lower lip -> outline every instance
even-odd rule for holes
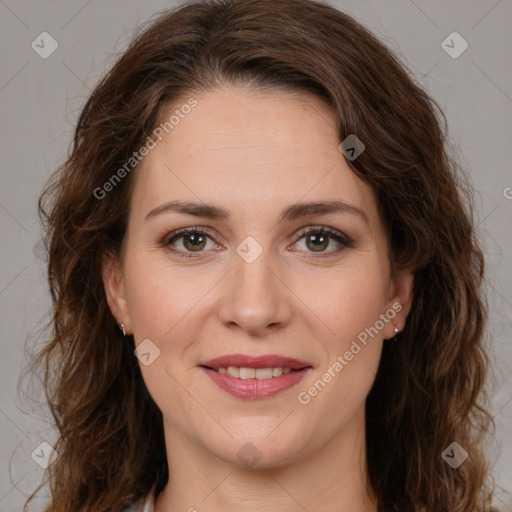
[[[225,391],[238,398],[257,400],[271,397],[294,386],[300,382],[311,368],[310,367],[284,374],[278,377],[274,377],[266,379],[241,379],[232,377],[226,374],[222,374],[209,368],[201,367],[212,380],[218,386]]]

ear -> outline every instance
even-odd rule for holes
[[[112,314],[119,325],[123,323],[127,334],[132,334],[132,329],[127,304],[124,277],[121,265],[117,258],[112,255],[105,255],[102,262],[102,276],[108,305]]]
[[[403,330],[412,305],[414,285],[414,277],[412,269],[403,269],[397,270],[391,280],[390,291],[390,298],[386,304],[386,311],[394,311],[395,314],[391,321],[387,323],[383,333],[385,339],[390,339],[395,337],[395,322],[399,332]]]

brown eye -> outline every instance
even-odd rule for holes
[[[353,243],[351,239],[337,230],[327,227],[318,227],[316,228],[306,228],[298,234],[299,241],[295,245],[303,243],[304,248],[299,249],[309,255],[310,258],[332,256],[336,255],[347,247],[352,247]]]
[[[180,256],[187,257],[194,257],[193,252],[199,256],[200,254],[209,252],[208,250],[219,246],[213,241],[211,236],[200,228],[184,228],[184,229],[173,232],[164,237],[160,244],[170,251]],[[208,243],[210,243],[211,247],[208,247]]]

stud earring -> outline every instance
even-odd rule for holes
[[[124,337],[126,338],[126,333],[124,323],[121,323],[120,326],[120,328],[122,332]]]
[[[394,341],[397,341],[397,338],[396,337],[399,332],[399,329],[398,329],[396,321],[393,320],[394,326],[395,326],[394,329],[395,336],[394,337]]]

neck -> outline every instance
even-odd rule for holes
[[[155,502],[155,512],[221,512],[234,509],[238,512],[273,512],[277,510],[284,512],[306,511],[311,512],[377,512],[376,500],[367,486],[364,417],[362,422],[354,422],[341,433],[333,437],[320,448],[316,447],[311,453],[303,453],[288,464],[265,468],[241,468],[233,463],[220,459],[173,428],[166,428],[166,444],[170,477],[167,485]]]

